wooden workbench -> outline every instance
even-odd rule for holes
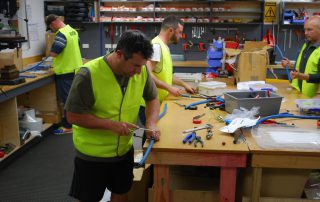
[[[230,135],[217,130],[224,125],[216,121],[214,112],[201,106],[195,111],[185,110],[177,105],[171,100],[163,102],[168,104],[167,114],[160,120],[158,125],[161,130],[161,136],[160,141],[155,143],[146,163],[154,164],[154,172],[153,201],[170,201],[169,178],[169,167],[175,165],[212,166],[221,167],[220,186],[220,201],[234,201],[236,188],[236,172],[237,168],[244,168],[250,158],[249,166],[254,168],[252,188],[253,188],[251,199],[255,202],[259,201],[261,184],[262,168],[290,168],[311,169],[320,168],[320,152],[309,151],[271,150],[261,149],[257,144],[251,135],[251,131],[246,129],[245,133],[247,144],[233,144],[233,137]],[[181,134],[183,130],[197,126],[191,123],[193,116],[200,114],[206,112],[203,123],[210,123],[214,125],[213,133],[213,137],[210,141],[205,139],[206,130],[196,133],[205,140],[205,144],[204,148],[195,147],[190,145],[183,144],[182,141],[185,135]],[[307,99],[301,93],[290,87],[288,82],[272,84],[278,87],[278,94],[284,97],[281,107],[280,112],[299,113],[293,100],[298,99]],[[297,120],[297,125],[302,124],[309,124],[315,128],[315,120]],[[179,99],[179,103],[186,104],[197,100]],[[228,86],[228,89],[235,89],[235,86]],[[147,148],[148,142],[143,147]],[[225,146],[221,145],[224,141]]]
[[[52,70],[48,70],[48,72],[44,74],[39,74],[23,73],[24,75],[37,76],[34,78],[26,78],[26,82],[16,85],[0,85],[1,89],[6,93],[0,93],[0,102],[4,101],[11,98],[22,94],[32,90],[40,87],[46,84],[48,84],[54,82],[54,73]]]
[[[253,172],[251,201],[256,202],[260,201],[260,192],[262,185],[262,176],[263,168],[274,168],[297,169],[320,169],[320,151],[295,150],[285,149],[263,149],[259,147],[254,139],[250,133],[250,130],[248,130],[246,136],[247,142],[250,152],[251,160],[250,164],[253,169]],[[278,87],[278,94],[284,97],[281,107],[280,112],[285,112],[287,111],[294,114],[298,114],[298,110],[294,102],[295,99],[306,99],[308,98],[295,90],[290,88],[288,83],[283,83],[281,84],[272,84]],[[304,120],[282,119],[278,120],[285,121],[289,121],[297,126],[302,126],[312,128],[316,128],[316,120]]]
[[[166,115],[160,120],[158,125],[161,130],[161,137],[160,141],[155,143],[150,153],[146,163],[154,164],[154,172],[153,201],[164,202],[170,201],[169,186],[169,167],[173,165],[213,166],[220,167],[220,201],[235,201],[236,180],[237,168],[241,168],[246,167],[248,148],[245,144],[233,144],[233,139],[231,135],[220,132],[217,130],[225,124],[219,123],[215,118],[215,114],[207,108],[200,107],[194,111],[184,109],[176,104],[172,100],[163,102],[168,104],[168,109]],[[192,117],[202,113],[207,113],[202,119],[203,124],[210,123],[214,125],[213,132],[213,137],[209,140],[205,139],[206,129],[196,133],[204,140],[204,147],[196,146],[187,144],[183,144],[182,141],[185,136],[182,131],[199,125],[192,124]],[[190,99],[182,99],[178,102],[185,104],[197,101]],[[143,146],[146,148],[148,143]]]

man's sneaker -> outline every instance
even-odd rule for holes
[[[54,134],[58,135],[67,134],[72,134],[73,131],[72,128],[68,128],[60,127],[58,129],[54,130]]]

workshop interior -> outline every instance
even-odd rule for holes
[[[144,134],[156,131],[147,128],[138,118],[136,124],[140,127],[130,130],[134,152],[133,182],[127,200],[133,202],[244,201],[259,202],[308,202],[320,200],[320,5],[320,0],[106,0],[1,0],[0,5],[0,201],[77,201],[69,195],[73,172],[73,163],[76,152],[73,145],[74,137],[71,130],[69,134],[56,133],[66,115],[64,106],[60,101],[54,65],[59,56],[52,56],[52,47],[58,36],[46,23],[47,17],[53,14],[77,32],[83,65],[103,56],[113,54],[123,33],[139,29],[150,41],[162,33],[162,21],[172,14],[183,22],[183,31],[177,42],[166,44],[172,61],[172,75],[195,89],[195,93],[190,93],[181,86],[175,86],[182,91],[178,96],[171,93],[161,102],[159,118],[157,125],[161,133],[160,140],[148,139],[144,142]],[[100,202],[112,201],[111,193],[107,188]],[[70,60],[76,54],[70,53]]]

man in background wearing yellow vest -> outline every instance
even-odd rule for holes
[[[70,89],[74,76],[75,69],[79,68],[82,64],[82,60],[79,43],[79,37],[77,31],[70,26],[65,24],[57,15],[51,14],[46,18],[47,28],[54,32],[56,36],[50,51],[50,56],[54,57],[53,62],[53,66],[55,74],[57,92],[59,101],[64,105],[66,102]],[[61,127],[53,132],[56,134],[72,133],[72,125],[67,121],[66,116],[65,109],[64,114],[62,118]]]
[[[164,20],[161,26],[161,30],[158,36],[157,36],[152,40],[153,48],[154,52],[152,58],[147,62],[147,66],[150,72],[152,72],[152,77],[155,83],[158,88],[158,98],[161,103],[169,94],[169,93],[176,97],[181,95],[185,91],[181,89],[172,85],[173,84],[183,87],[187,92],[192,94],[196,92],[191,86],[179,79],[173,76],[173,68],[171,54],[168,45],[171,44],[178,44],[179,40],[182,36],[183,28],[184,23],[179,19],[173,15],[168,15]],[[139,118],[142,125],[145,125],[145,109],[142,105],[139,112]],[[144,144],[145,138],[142,139],[142,145]]]
[[[150,42],[141,31],[136,30],[134,31],[130,30],[123,33],[120,38],[115,51],[109,54],[93,60],[85,64],[76,74],[66,105],[67,114],[68,120],[73,124],[73,140],[76,152],[74,174],[70,195],[81,201],[101,201],[106,187],[111,193],[111,201],[115,202],[122,201],[120,202],[128,201],[128,197],[127,193],[131,187],[133,179],[133,142],[132,131],[137,128],[137,122],[140,104],[143,98],[146,102],[146,113],[147,121],[146,128],[154,131],[146,133],[148,138],[152,137],[156,140],[159,140],[160,132],[156,125],[158,119],[160,104],[157,98],[157,89],[145,65],[148,59],[152,56],[153,52],[152,46]]]
[[[147,66],[152,73],[152,77],[154,80],[158,88],[158,97],[161,103],[169,93],[175,96],[180,96],[184,91],[180,89],[171,85],[174,84],[182,87],[189,93],[195,93],[195,89],[194,89],[186,83],[179,79],[173,76],[173,68],[171,54],[168,45],[171,44],[178,44],[179,40],[182,36],[183,28],[183,22],[179,19],[173,15],[169,15],[171,16],[166,17],[162,23],[161,28],[159,35],[155,37],[152,41],[154,53],[151,59],[147,62]]]
[[[320,16],[312,16],[306,21],[304,26],[305,32],[306,41],[303,46],[296,63],[295,71],[291,71],[290,73],[292,80],[292,84],[291,84],[294,88],[298,90],[308,97],[312,97],[316,96],[319,89],[320,79]],[[284,68],[288,64],[292,69],[294,65],[286,58],[280,62]]]

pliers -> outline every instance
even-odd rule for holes
[[[195,138],[194,147],[197,147],[197,143],[200,143],[202,147],[204,147],[204,143],[200,136],[196,136]]]
[[[189,133],[183,140],[183,143],[184,145],[187,141],[190,145],[191,144],[193,140],[197,137],[195,132],[191,132],[193,133]]]

